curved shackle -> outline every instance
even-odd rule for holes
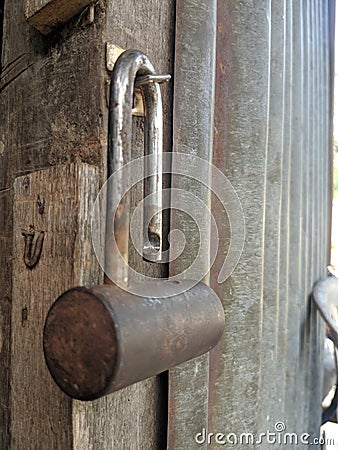
[[[138,50],[128,50],[121,54],[114,66],[111,78],[108,127],[108,177],[116,173],[107,187],[107,206],[105,248],[105,273],[110,278],[109,274],[114,274],[114,278],[122,285],[128,284],[128,258],[130,202],[129,195],[124,193],[129,189],[130,174],[122,171],[115,173],[131,160],[132,130],[132,112],[135,86],[141,89],[145,113],[145,133],[144,137],[145,153],[155,155],[152,159],[153,168],[145,167],[145,174],[152,173],[146,180],[144,184],[144,196],[151,194],[151,204],[145,203],[143,218],[144,225],[143,236],[144,241],[143,250],[143,257],[150,261],[160,261],[162,250],[162,143],[163,135],[162,100],[159,82],[170,80],[170,75],[156,75],[155,70],[148,57]],[[115,205],[119,205],[114,218]]]

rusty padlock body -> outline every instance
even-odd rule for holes
[[[93,400],[144,379],[153,376],[206,352],[216,345],[223,332],[224,326],[224,314],[221,302],[215,293],[203,283],[199,283],[192,287],[190,281],[174,282],[162,280],[154,284],[154,296],[150,298],[140,297],[129,293],[115,286],[108,285],[74,288],[61,295],[53,305],[46,320],[43,341],[45,357],[49,369],[55,381],[62,390],[71,397],[82,400]],[[175,289],[179,292],[187,286],[187,291],[174,295]],[[157,299],[156,294],[162,296]]]

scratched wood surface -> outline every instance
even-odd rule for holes
[[[12,404],[11,361],[11,321],[12,291],[11,287],[13,260],[13,223],[12,219],[13,201],[13,180],[19,176],[44,168],[71,161],[83,161],[100,167],[104,158],[105,136],[101,126],[105,99],[101,92],[102,64],[105,55],[99,51],[102,47],[102,27],[104,12],[99,4],[96,9],[96,27],[82,27],[81,22],[63,30],[63,34],[45,39],[25,21],[23,1],[6,2],[4,14],[5,18],[0,89],[0,192],[1,225],[0,280],[1,337],[0,368],[0,449],[7,449],[14,445],[11,435],[11,418],[17,421],[11,409]],[[61,443],[68,437],[72,426],[68,419],[68,431],[62,431],[61,424],[65,426],[65,421],[54,420],[54,410],[47,413],[38,409],[31,413],[32,419],[38,421],[47,414],[56,434],[65,433]],[[34,384],[33,398],[44,394],[39,387]],[[24,431],[28,436],[32,428],[26,420]],[[35,339],[35,332],[27,337],[29,344]],[[30,444],[32,449],[39,445],[39,440]],[[51,277],[51,283],[56,281]]]
[[[94,1],[90,0],[25,0],[25,15],[29,23],[41,32],[41,33],[46,34],[52,31],[54,27],[64,23],[75,15],[82,11],[88,5]]]
[[[0,264],[1,268],[0,275],[0,283],[1,287],[0,292],[0,438],[1,448],[8,448],[9,442],[10,392],[9,385],[10,371],[9,373],[10,361],[10,328],[11,306],[11,269],[12,263],[11,259],[12,237],[11,220],[12,214],[11,205],[12,189],[5,189],[0,192],[0,208],[2,213],[0,215]]]
[[[91,246],[91,215],[92,207],[98,191],[99,181],[98,170],[94,167],[85,164],[58,166],[19,177],[14,182],[13,225],[12,319],[11,350],[11,448],[20,449],[72,448],[72,429],[71,425],[72,409],[71,400],[59,390],[49,374],[44,360],[42,346],[42,334],[45,317],[52,302],[65,290],[76,285],[88,283],[99,283],[100,271]],[[35,229],[36,238],[41,230],[45,235],[41,257],[38,263],[33,269],[27,268],[23,260],[24,242],[22,231],[32,227]],[[38,196],[45,204],[42,215],[37,205]]]
[[[50,35],[43,36],[26,22],[23,0],[13,0],[5,3],[4,42],[2,60],[0,110],[0,279],[0,333],[2,345],[0,355],[0,448],[8,449],[12,445],[10,433],[12,419],[16,421],[11,410],[15,396],[10,380],[11,368],[10,333],[11,316],[12,240],[13,229],[12,214],[12,187],[14,179],[38,170],[71,162],[87,163],[98,167],[101,185],[105,177],[107,121],[107,83],[110,78],[105,66],[105,44],[107,40],[125,48],[138,48],[148,53],[158,70],[171,73],[174,12],[171,1],[164,3],[153,0],[144,5],[137,1],[117,2],[96,1],[94,23],[89,23],[84,13],[78,15]],[[66,422],[60,422],[60,413],[48,411],[47,415],[55,433],[60,433],[61,423],[68,426],[68,431],[62,431],[65,435],[55,447],[63,450],[62,443],[71,436],[73,448],[84,449],[88,448],[117,449],[131,448],[140,449],[160,448],[165,439],[166,423],[166,377],[156,377],[101,401],[83,404],[74,401]],[[164,87],[165,109],[165,147],[170,149],[171,141],[170,126],[171,106],[168,107],[171,89],[169,85]],[[136,119],[134,125],[134,152],[141,153],[143,120]],[[142,270],[150,270],[131,253],[132,264]],[[165,271],[160,267],[154,267],[151,272],[161,277]],[[12,430],[24,432],[17,421]],[[41,411],[36,410],[31,413],[38,421]],[[41,395],[41,389],[35,385],[35,396]],[[25,433],[31,432],[25,421]],[[22,325],[13,318],[13,325]],[[31,442],[32,448],[40,444]],[[28,342],[35,337],[30,334]]]

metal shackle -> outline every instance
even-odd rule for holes
[[[147,284],[140,283],[136,291],[131,291],[128,280],[129,198],[122,195],[129,182],[128,177],[117,175],[107,189],[107,215],[105,249],[105,272],[112,273],[120,286],[109,284],[69,289],[54,302],[46,318],[43,336],[43,346],[46,363],[54,380],[63,391],[70,396],[82,400],[92,400],[169,369],[178,364],[203,354],[215,346],[223,333],[225,321],[223,307],[218,297],[211,288],[200,282],[188,280],[181,281],[160,279]],[[131,157],[131,142],[132,126],[131,111],[135,84],[142,86],[146,117],[145,138],[147,151],[155,154],[156,167],[151,173],[157,174],[147,187],[157,195],[157,201],[145,215],[149,218],[147,233],[158,236],[159,244],[149,252],[160,253],[162,242],[161,195],[162,169],[162,111],[161,96],[158,84],[164,77],[155,75],[154,69],[146,56],[137,51],[131,50],[121,55],[117,62],[112,77],[109,114],[109,152],[108,173],[112,174],[128,163]],[[117,214],[113,206],[119,203]]]
[[[149,177],[145,181],[145,197],[150,194],[154,194],[157,203],[144,207],[144,237],[143,256],[150,261],[160,261],[162,249],[162,161],[163,131],[162,100],[159,82],[170,80],[170,75],[156,75],[155,70],[148,58],[142,52],[135,50],[128,50],[120,55],[115,64],[111,79],[108,127],[108,178],[114,173],[114,178],[107,184],[107,209],[105,267],[106,274],[112,273],[122,283],[127,283],[128,275],[128,253],[130,202],[129,195],[122,195],[129,189],[129,174],[118,170],[131,161],[132,112],[135,86],[141,89],[145,113],[144,136],[145,155],[154,155],[153,160],[155,165],[152,169],[155,175]],[[114,205],[119,203],[118,214],[114,215]],[[123,260],[116,256],[116,245]]]

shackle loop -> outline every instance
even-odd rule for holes
[[[114,173],[113,182],[107,185],[107,214],[105,248],[105,270],[106,274],[112,273],[123,284],[128,284],[128,253],[130,202],[129,195],[123,195],[129,188],[130,174],[121,171],[116,174],[118,170],[131,161],[132,129],[132,114],[134,91],[135,85],[141,89],[145,111],[144,138],[145,155],[153,155],[152,162],[153,167],[145,167],[145,174],[153,174],[145,178],[144,189],[144,197],[150,196],[151,201],[145,203],[143,218],[144,225],[143,236],[144,241],[143,250],[143,257],[147,260],[154,262],[161,261],[162,245],[162,164],[163,128],[162,101],[159,83],[170,79],[170,75],[157,75],[153,66],[146,55],[136,50],[128,50],[121,54],[115,64],[111,79],[109,107],[108,132],[108,178]],[[113,205],[119,204],[117,213],[114,218]],[[119,252],[115,251],[116,244]]]

